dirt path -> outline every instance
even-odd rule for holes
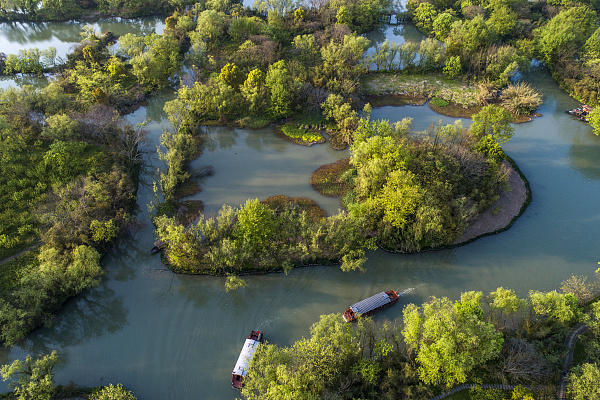
[[[0,265],[1,265],[21,256],[26,253],[37,248],[41,246],[41,242],[38,242],[19,252],[13,255],[0,260]]]
[[[520,214],[523,206],[526,202],[528,197],[528,189],[526,184],[516,169],[509,163],[505,160],[505,164],[510,170],[508,181],[509,189],[503,191],[500,195],[498,200],[487,210],[476,218],[471,224],[454,243],[455,245],[464,243],[486,234],[490,234],[505,229],[510,225],[514,218]]]
[[[557,400],[566,400],[567,398],[566,393],[567,375],[572,363],[573,359],[574,347],[576,343],[578,336],[584,332],[588,327],[584,324],[578,324],[575,328],[569,335],[566,340],[567,354],[563,362],[563,369],[557,392]]]

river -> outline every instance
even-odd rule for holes
[[[336,267],[300,268],[289,273],[247,277],[248,287],[229,294],[224,291],[222,278],[175,275],[162,266],[159,257],[148,254],[154,239],[146,205],[153,199],[152,182],[159,162],[155,151],[161,132],[168,127],[161,105],[174,94],[166,91],[126,118],[133,123],[149,119],[144,169],[138,193],[137,227],[103,261],[106,273],[100,286],[69,301],[56,318],[52,327],[36,330],[22,345],[0,351],[0,363],[57,349],[62,360],[56,371],[56,382],[94,386],[121,382],[143,399],[232,399],[240,395],[230,387],[230,374],[244,339],[251,329],[261,329],[270,342],[286,345],[302,337],[322,313],[341,313],[349,304],[384,289],[416,287],[416,291],[376,316],[377,321],[400,318],[404,304],[421,302],[431,295],[456,297],[464,290],[492,290],[499,286],[514,288],[523,296],[531,289],[552,290],[572,273],[592,275],[599,257],[598,242],[600,235],[600,138],[593,135],[590,127],[563,112],[577,103],[562,92],[545,71],[533,71],[526,76],[546,97],[539,111],[544,116],[516,126],[514,138],[504,147],[530,181],[533,197],[531,205],[509,230],[454,249],[411,255],[394,255],[379,251],[369,254],[366,273],[343,273]],[[214,176],[202,178],[203,191],[194,196],[205,203],[207,214],[214,214],[223,203],[238,204],[250,197],[262,198],[279,193],[313,198],[332,214],[340,204],[315,193],[308,183],[311,172],[322,164],[346,156],[322,144],[307,148],[288,143],[267,129],[257,131],[207,127],[204,154],[192,164],[194,171],[211,164],[215,169]],[[447,122],[454,120],[434,113],[428,107],[406,106],[374,108],[372,117],[394,120],[412,116],[416,129],[424,129],[440,120]],[[404,30],[388,28],[378,38],[400,39]],[[27,34],[8,33],[10,27],[2,26],[3,40]],[[48,37],[57,38],[50,23]],[[0,391],[9,390],[3,382]],[[56,24],[59,33],[64,25]],[[48,39],[53,46],[57,39]]]

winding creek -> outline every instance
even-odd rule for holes
[[[288,344],[303,336],[320,314],[340,312],[355,301],[384,289],[415,287],[413,294],[401,299],[401,303],[420,302],[432,295],[457,297],[464,290],[492,290],[499,286],[515,288],[522,296],[530,289],[551,290],[572,273],[591,275],[599,258],[600,218],[600,138],[593,135],[590,127],[569,117],[564,111],[577,103],[562,92],[545,71],[535,71],[525,77],[544,93],[545,101],[538,111],[544,116],[529,123],[516,125],[514,138],[504,147],[530,181],[533,197],[531,205],[508,231],[457,248],[412,255],[393,255],[378,250],[369,255],[366,273],[344,273],[334,266],[296,269],[287,276],[280,274],[247,277],[248,287],[229,294],[224,291],[222,278],[174,275],[163,267],[159,257],[148,254],[154,239],[146,205],[153,199],[152,182],[160,163],[155,151],[162,130],[169,126],[161,107],[173,94],[167,92],[152,98],[146,106],[126,117],[132,124],[148,119],[148,141],[144,146],[146,163],[138,193],[137,227],[103,262],[107,274],[100,286],[68,302],[56,318],[53,327],[36,330],[23,345],[0,350],[0,364],[27,354],[58,350],[62,360],[55,377],[58,382],[93,386],[121,381],[143,399],[232,399],[239,394],[230,387],[230,375],[244,337],[253,327],[264,331],[271,342]],[[321,164],[346,156],[322,144],[308,148],[287,143],[268,129],[254,131],[213,127],[206,129],[203,155],[191,165],[195,171],[212,164],[215,175],[201,179],[202,191],[193,197],[203,201],[208,214],[214,213],[223,203],[238,204],[250,197],[263,198],[277,193],[313,198],[330,213],[337,211],[337,200],[322,197],[311,189],[308,177]],[[43,34],[17,25],[0,25],[0,48],[13,53],[15,46],[59,45],[78,38],[64,31],[72,24],[45,24]],[[423,129],[438,121],[454,121],[431,111],[427,106],[375,107],[372,117],[394,120],[412,116],[415,129]],[[116,32],[160,29],[142,20],[109,27]],[[378,313],[376,319],[394,319],[402,316],[402,305]],[[372,36],[380,40],[402,37],[403,27]],[[7,391],[6,383],[0,383],[0,391]]]

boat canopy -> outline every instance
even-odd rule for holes
[[[350,307],[357,315],[366,313],[391,302],[392,301],[387,293],[381,292],[370,297],[360,301],[350,306]]]
[[[248,370],[250,362],[260,343],[259,341],[251,339],[246,339],[246,340],[233,370],[233,375],[245,376]]]

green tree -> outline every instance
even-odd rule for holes
[[[453,23],[449,34],[445,40],[447,47],[447,52],[452,55],[461,55],[463,60],[477,51],[488,46],[493,41],[493,35],[486,23],[482,15],[478,15],[470,20],[460,20]]]
[[[321,315],[320,320],[311,326],[311,336],[298,341],[288,348],[282,348],[272,345],[264,345],[260,346],[252,362],[241,393],[249,400],[278,400],[283,398],[294,399],[310,399],[327,398],[340,390],[340,381],[344,379],[345,370],[349,374],[352,367],[359,359],[361,349],[357,333],[336,314]]]
[[[588,59],[600,59],[600,27],[586,40],[584,47],[584,56]]]
[[[477,114],[473,115],[473,124],[470,126],[473,133],[479,136],[490,135],[499,143],[505,143],[512,137],[514,130],[510,124],[512,120],[512,115],[508,111],[501,107],[494,105],[487,105],[480,110]]]
[[[438,14],[433,21],[432,26],[432,32],[439,40],[443,40],[447,37],[450,32],[453,22],[457,19],[453,15],[448,12],[443,12]]]
[[[192,43],[197,42],[204,42],[211,49],[215,49],[219,44],[221,39],[225,32],[226,21],[225,20],[225,15],[221,12],[213,10],[206,10],[198,15],[196,30],[189,33]]]
[[[426,33],[431,33],[433,30],[433,25],[436,18],[438,14],[434,6],[430,3],[426,2],[421,2],[414,12],[413,19],[417,27],[422,30]]]
[[[267,26],[264,21],[257,17],[236,17],[231,20],[228,29],[228,33],[233,40],[240,43],[246,40],[253,35],[259,35],[267,30]]]
[[[132,392],[126,389],[120,384],[115,385],[111,384],[103,387],[101,389],[91,394],[89,398],[91,400],[135,400],[137,399]]]
[[[99,284],[103,271],[100,265],[100,254],[93,248],[85,245],[81,245],[74,248],[71,255],[71,261],[67,266],[65,272],[65,281],[68,283],[69,289],[72,293],[78,293],[85,289],[96,286]],[[43,264],[40,268],[42,270]]]
[[[243,74],[235,64],[231,63],[228,63],[222,67],[218,78],[233,88],[236,89],[241,85],[244,80]]]
[[[510,400],[535,400],[534,395],[533,397],[533,392],[529,389],[520,385],[518,385],[513,389]]]
[[[520,299],[513,290],[507,289],[502,288],[504,287],[498,287],[495,291],[491,292],[489,297],[491,301],[490,305],[493,309],[497,309],[506,314],[511,314],[516,312],[520,310],[523,306],[523,300]]]
[[[451,78],[456,78],[461,74],[462,70],[460,56],[451,56],[446,59],[443,71],[444,74]]]
[[[600,398],[600,369],[597,364],[587,363],[573,369],[568,376],[568,384],[567,389],[570,399],[577,400],[587,400]]]
[[[71,119],[67,114],[55,114],[47,117],[46,120],[46,125],[43,129],[42,134],[52,140],[57,140],[66,141],[73,140],[78,138],[79,123],[75,120]]]
[[[445,384],[448,388],[459,383],[464,383],[473,369],[497,357],[501,352],[503,340],[501,334],[495,330],[494,326],[481,320],[477,307],[478,297],[468,296],[453,305],[447,298],[434,298],[423,304],[422,308],[414,306],[407,306],[404,315],[404,325],[403,334],[406,345],[410,352],[416,355],[416,360],[419,365],[419,377],[425,384],[436,385]]]
[[[499,36],[507,36],[513,32],[517,24],[518,15],[511,9],[507,6],[502,5],[494,8],[491,13],[490,17],[487,21],[488,26]]]
[[[281,60],[271,65],[270,65],[266,75],[265,83],[270,92],[270,102],[269,109],[270,113],[274,119],[278,119],[286,117],[292,112],[292,102],[294,93],[292,77],[288,70],[288,69],[284,60]]]
[[[184,271],[191,271],[196,268],[199,260],[199,247],[200,241],[195,230],[187,230],[184,226],[177,223],[174,218],[170,218],[164,215],[155,218],[154,223],[156,227],[156,236],[166,244],[166,255],[171,265],[177,269]]]
[[[344,24],[350,26],[352,23],[352,19],[353,19],[351,10],[347,7],[346,6],[342,6],[338,8],[336,15],[336,22],[339,24]]]
[[[52,182],[59,183],[66,183],[83,173],[87,170],[87,159],[86,154],[90,148],[85,142],[65,141],[58,140],[51,144],[48,150],[43,157],[43,166],[48,172]]]
[[[596,301],[589,307],[591,308],[590,313],[590,318],[588,322],[587,321],[588,326],[591,331],[595,336],[600,337],[600,301]]]
[[[318,85],[326,88],[331,91],[345,95],[349,95],[355,91],[359,84],[359,79],[365,69],[362,63],[364,53],[370,45],[370,41],[365,37],[354,34],[344,36],[343,42],[332,40],[325,46],[321,47],[322,66],[316,70],[315,80]]]
[[[253,249],[257,252],[272,245],[271,241],[275,238],[276,232],[276,221],[272,210],[266,205],[262,203],[257,199],[247,200],[243,207],[237,212],[237,223],[235,228],[234,235],[237,239],[246,243],[248,247]]]
[[[265,111],[269,100],[269,94],[265,82],[265,75],[260,69],[254,69],[249,72],[247,77],[240,89],[242,94],[248,103],[250,113],[254,115],[259,115]]]
[[[518,297],[513,290],[503,288],[502,286],[489,294],[490,304],[491,311],[496,311],[497,315],[492,314],[499,328],[503,329],[507,327],[507,320],[513,315],[525,307],[526,302]],[[497,143],[493,140],[492,138],[492,143]]]
[[[538,51],[548,65],[552,67],[557,61],[572,57],[585,42],[586,40],[594,30],[595,12],[586,6],[575,6],[562,11],[551,19],[548,23],[534,31],[536,39]]]
[[[34,360],[29,354],[24,361],[16,360],[10,364],[2,366],[0,373],[4,381],[11,380],[10,387],[13,388],[13,393],[18,400],[50,400],[55,392],[55,386],[53,380],[53,370],[58,361],[58,356],[55,350],[51,354],[43,355],[39,358]]]
[[[534,313],[551,321],[566,324],[576,321],[580,314],[580,311],[577,298],[571,294],[562,294],[555,291],[548,292],[530,291],[529,297]]]

